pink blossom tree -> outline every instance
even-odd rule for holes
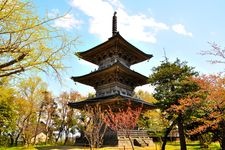
[[[137,122],[141,113],[142,109],[142,105],[137,106],[133,107],[132,107],[130,102],[128,102],[127,105],[127,107],[122,108],[118,108],[118,110],[116,110],[109,106],[110,107],[106,110],[105,111],[103,119],[106,124],[113,130],[117,132],[120,131],[122,131],[129,140],[131,144],[133,150],[134,148],[134,147],[130,134],[130,130],[135,128],[137,124]]]

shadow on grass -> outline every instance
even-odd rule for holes
[[[41,147],[38,146],[34,148],[37,148],[35,149],[42,150],[86,150],[91,149],[89,147],[85,147],[71,146],[39,146]]]

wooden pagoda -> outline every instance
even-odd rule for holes
[[[152,56],[151,54],[147,54],[143,52],[131,44],[122,37],[117,30],[116,20],[116,16],[114,14],[113,19],[113,25],[112,36],[105,42],[90,49],[86,51],[77,53],[78,57],[85,60],[95,64],[99,66],[98,70],[82,76],[72,77],[73,81],[88,85],[93,87],[96,91],[96,97],[94,98],[85,100],[80,102],[70,103],[68,104],[73,108],[81,109],[86,105],[93,105],[97,103],[101,104],[105,104],[114,103],[117,101],[125,102],[128,100],[135,104],[143,104],[144,108],[153,108],[153,105],[142,100],[134,97],[134,87],[143,85],[147,83],[147,77],[134,71],[130,69],[130,66],[137,63],[150,59]]]
[[[72,77],[73,81],[88,85],[93,87],[96,91],[96,97],[85,100],[84,101],[69,103],[70,107],[78,109],[82,109],[86,106],[95,105],[97,104],[103,106],[101,107],[108,106],[121,107],[129,101],[134,107],[138,105],[142,105],[144,109],[151,109],[156,108],[152,104],[138,98],[134,98],[134,87],[143,85],[147,83],[147,77],[130,69],[130,66],[135,64],[149,59],[154,56],[147,54],[143,52],[131,44],[122,37],[117,30],[117,19],[115,13],[113,17],[112,32],[112,36],[105,42],[90,49],[86,51],[80,52],[77,53],[78,57],[85,60],[95,64],[99,66],[97,70],[88,74],[81,76]]]

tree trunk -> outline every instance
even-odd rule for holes
[[[49,136],[50,138],[49,133],[50,128],[49,130],[52,117],[52,113],[49,113],[48,111],[48,116],[46,122],[45,128],[46,132],[46,136],[45,143],[46,145],[49,141],[50,143],[50,139]]]
[[[13,146],[14,142],[13,134],[9,134],[10,138],[10,146]]]
[[[35,130],[35,132],[33,144],[34,146],[36,143],[36,138],[38,133],[39,123],[40,125],[40,120],[42,112],[42,105],[39,111],[38,119],[37,124]]]
[[[92,144],[93,142],[92,141],[91,134],[87,133],[89,132],[83,131],[84,132],[84,136],[87,140],[89,145],[90,150],[92,150],[93,146]]]
[[[20,133],[18,133],[15,139],[15,146],[19,145],[18,144],[18,140],[20,135]]]
[[[176,124],[177,120],[174,120],[171,125],[167,128],[164,136],[162,145],[161,150],[165,150],[165,147],[167,142],[167,138],[172,129],[175,124]]]
[[[58,135],[56,139],[56,144],[58,141],[61,136],[63,129],[60,128],[59,131]]]
[[[68,136],[67,134],[64,141],[64,145],[66,145],[68,140]]]
[[[64,145],[66,145],[68,140],[69,130],[70,129],[66,129],[65,132],[65,136]]]
[[[221,134],[220,138],[221,140],[220,141],[220,145],[222,150],[225,150],[225,120],[222,120],[221,123],[220,127],[221,125],[221,129],[220,136]]]
[[[132,147],[132,150],[134,150],[134,147],[133,142],[130,136],[128,135],[129,140]]]
[[[183,122],[182,114],[179,114],[178,117],[177,121],[178,127],[179,136],[180,142],[180,150],[186,150],[186,144],[184,131]]]
[[[220,140],[221,149],[224,150],[225,150],[225,138],[222,138],[221,142]]]
[[[64,123],[65,125],[65,118],[64,116],[60,126],[58,136],[56,139],[56,144],[58,142],[59,138],[60,138],[63,131],[65,127]]]
[[[103,130],[100,136],[98,144],[98,148],[102,146],[104,141],[104,139],[103,138],[108,127],[107,126],[104,122],[103,124],[102,127],[103,125]]]
[[[18,134],[17,135],[15,139],[15,146],[19,145],[18,144],[18,141],[21,134],[23,130],[24,129],[20,129]]]

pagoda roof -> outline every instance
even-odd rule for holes
[[[145,110],[154,109],[157,107],[151,103],[147,102],[143,100],[128,96],[126,96],[119,94],[113,94],[115,95],[110,95],[102,97],[97,97],[77,102],[72,102],[68,103],[69,106],[76,109],[81,109],[81,110],[85,108],[86,106],[90,106],[97,105],[97,104],[102,106],[106,109],[110,106],[117,108],[122,108],[120,107],[125,106],[126,103],[130,102],[132,107],[138,106],[142,105],[144,111]]]
[[[81,52],[77,52],[76,55],[80,58],[95,64],[98,65],[97,55],[99,56],[103,56],[107,53],[110,53],[110,51],[114,51],[114,52],[118,50],[118,47],[124,49],[122,50],[126,50],[126,54],[130,56],[134,56],[135,60],[132,61],[131,64],[132,65],[149,59],[154,56],[151,54],[147,54],[143,52],[131,44],[127,41],[117,32],[117,33],[103,43],[96,46],[86,51]]]
[[[115,62],[113,65],[103,69],[92,72],[88,74],[82,76],[72,77],[70,78],[75,82],[79,82],[83,84],[89,85],[94,87],[95,85],[95,81],[98,81],[104,77],[106,76],[104,75],[109,75],[111,73],[120,72],[120,76],[122,72],[124,74],[128,77],[130,77],[131,81],[135,84],[132,86],[140,86],[146,84],[148,79],[147,77],[139,73],[132,70],[125,66],[119,61]]]

